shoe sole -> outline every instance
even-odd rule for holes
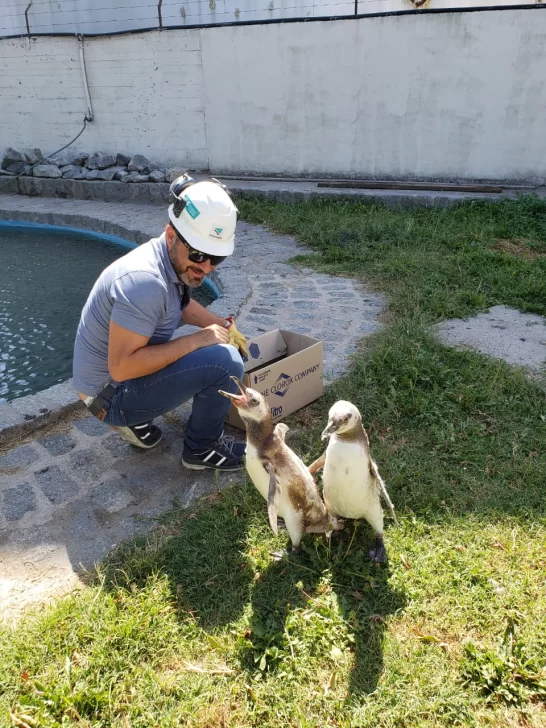
[[[129,444],[146,450],[155,448],[162,440],[163,436],[162,432],[158,440],[151,445],[147,445],[140,441],[130,430],[127,432],[121,431],[120,428],[113,427],[113,429],[117,431],[121,438],[123,440]]]
[[[244,464],[237,466],[228,468],[216,467],[211,465],[207,465],[190,463],[186,462],[182,457],[181,459],[182,465],[188,469],[198,471],[209,469],[216,470],[220,472],[231,472],[241,470],[245,468]]]

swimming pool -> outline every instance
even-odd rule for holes
[[[0,222],[0,403],[37,392],[70,378],[72,374],[73,345],[81,311],[94,282],[103,269],[137,245],[115,237],[72,228],[12,222]],[[208,281],[192,294],[202,305],[208,305],[219,296],[219,291],[215,283]]]

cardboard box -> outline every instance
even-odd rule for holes
[[[288,415],[315,400],[323,394],[323,344],[320,340],[298,333],[278,329],[248,341],[249,358],[245,365],[244,384],[260,392],[265,398],[270,407],[274,422],[279,421]],[[239,429],[245,429],[242,421],[235,406],[231,405],[225,420]]]

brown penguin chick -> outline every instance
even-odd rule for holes
[[[326,533],[343,528],[343,523],[329,514],[320,496],[315,482],[307,467],[285,442],[285,437],[288,427],[282,423],[274,426],[269,406],[260,393],[247,387],[236,378],[232,377],[239,389],[240,395],[219,391],[234,403],[245,425],[247,434],[246,469],[256,488],[267,501],[269,521],[273,532],[277,535],[277,516],[283,519],[291,539],[293,552],[298,552],[303,534],[308,533]]]

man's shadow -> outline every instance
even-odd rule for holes
[[[151,578],[161,572],[167,576],[173,602],[182,621],[190,615],[206,630],[212,633],[216,628],[235,622],[241,615],[248,601],[253,577],[253,570],[245,554],[249,521],[255,512],[257,496],[247,485],[227,488],[204,497],[187,508],[174,510],[161,519],[153,534],[134,538],[121,546],[104,561],[105,578],[103,587],[113,589],[118,588],[143,589]]]

